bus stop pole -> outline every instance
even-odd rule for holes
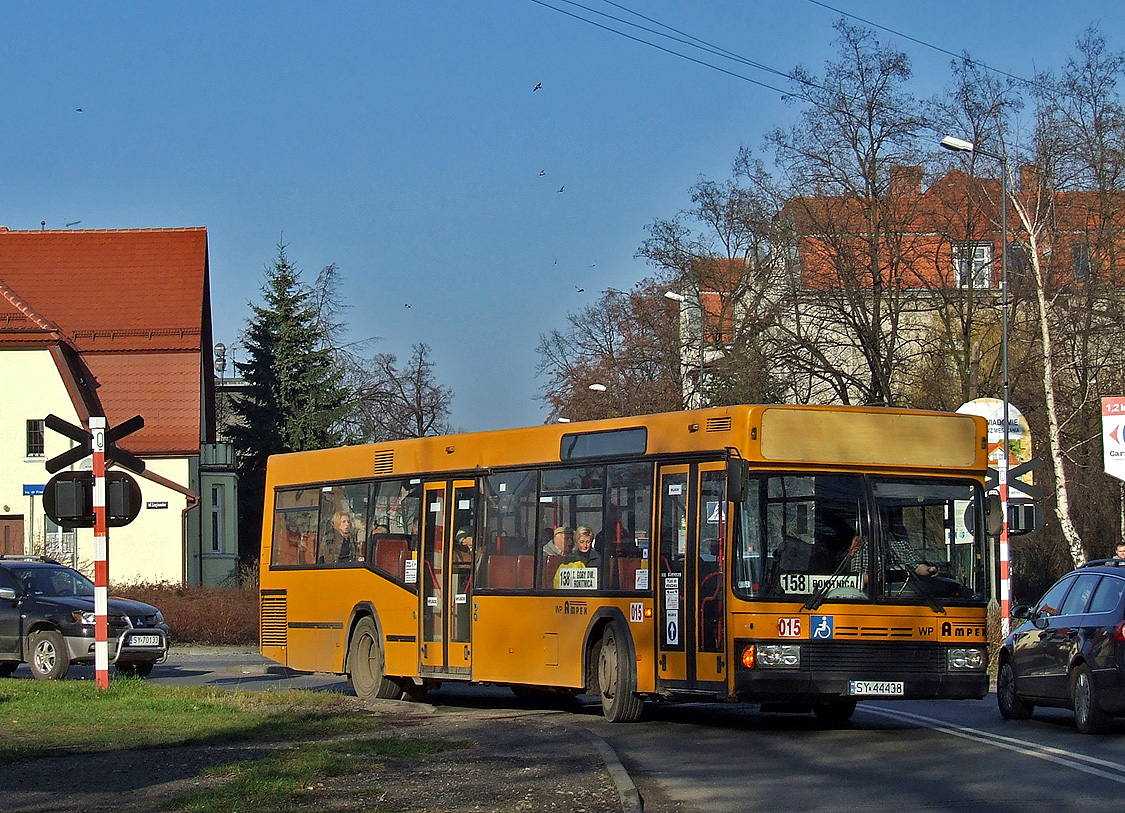
[[[95,558],[95,587],[94,594],[95,616],[95,662],[96,684],[99,689],[107,689],[109,685],[108,670],[108,537],[106,503],[106,479],[105,450],[106,418],[93,416],[88,420],[92,437],[92,454],[94,483],[93,494]]]

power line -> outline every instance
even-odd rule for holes
[[[611,27],[550,4],[544,0],[531,0],[531,2],[617,35],[668,54],[778,93],[783,96],[800,95],[751,78],[703,60],[690,56]],[[676,39],[660,32],[652,31],[636,24],[595,11],[570,0],[555,0],[583,8],[587,11],[649,32],[656,35]],[[788,75],[772,69],[752,65],[749,60],[739,59],[743,63],[756,68],[770,71],[782,76]],[[675,40],[684,44],[700,47],[680,40]]]
[[[978,60],[973,59],[964,54],[957,54],[928,42],[856,15],[847,12],[817,0],[807,0],[811,3],[833,12],[881,30],[962,61],[987,71],[1004,76],[1031,87],[1038,87],[1039,83],[990,66]]]

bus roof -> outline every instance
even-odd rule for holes
[[[873,468],[919,467],[983,473],[987,465],[987,429],[983,417],[961,414],[864,407],[771,405],[746,405],[421,438],[277,455],[269,460],[269,478],[273,484],[337,481],[382,476],[482,470],[489,468],[569,462],[579,466],[584,460],[678,454],[724,454],[729,448],[752,464],[850,466]]]

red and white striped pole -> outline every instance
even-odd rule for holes
[[[93,491],[95,562],[95,589],[94,594],[95,616],[95,661],[96,683],[99,689],[108,689],[109,684],[108,663],[108,532],[106,508],[106,495],[105,438],[107,423],[105,417],[90,417],[89,422],[92,439],[92,451],[94,486]]]

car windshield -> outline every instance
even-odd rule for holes
[[[92,597],[94,593],[94,586],[91,580],[78,572],[62,566],[52,567],[33,566],[17,567],[9,567],[26,591],[31,594],[58,597]]]

